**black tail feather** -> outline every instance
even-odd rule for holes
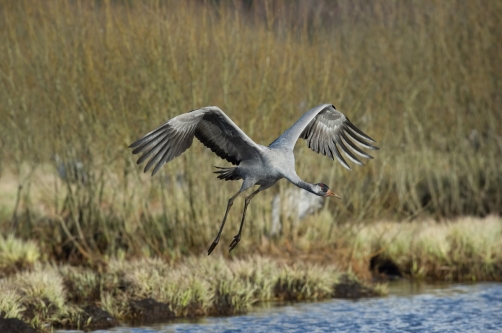
[[[221,179],[226,181],[231,180],[236,180],[243,179],[238,175],[237,175],[235,171],[236,171],[237,167],[233,167],[227,168],[214,166],[216,167],[214,168],[221,169],[213,172],[220,175],[216,178]]]

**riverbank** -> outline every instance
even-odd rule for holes
[[[256,302],[280,300],[318,300],[336,297],[349,298],[381,296],[386,294],[386,285],[370,282],[401,278],[448,281],[502,281],[502,218],[495,216],[483,218],[461,218],[453,221],[435,222],[431,220],[411,223],[379,222],[367,225],[353,225],[334,232],[341,236],[337,244],[315,246],[300,237],[297,243],[268,242],[252,248],[256,255],[212,256],[187,255],[176,258],[127,258],[119,256],[93,261],[83,261],[78,265],[46,260],[47,256],[34,240],[23,241],[12,236],[0,237],[0,293],[4,296],[0,302],[0,315],[6,318],[18,318],[40,330],[48,330],[52,327],[91,329],[116,326],[119,322],[140,323],[162,321],[174,318],[240,314],[248,312]]]
[[[205,332],[239,332],[244,333],[267,332],[383,332],[390,333],[413,332],[499,332],[502,325],[500,310],[502,303],[502,283],[449,283],[433,284],[402,281],[389,283],[389,297],[363,299],[355,302],[350,300],[327,300],[320,302],[311,302],[287,303],[280,306],[268,303],[253,308],[249,314],[236,316],[198,319],[169,320],[162,323],[136,327],[126,324],[118,328],[99,331],[103,333],[120,333],[143,332],[156,333],[173,332],[182,333]]]
[[[114,259],[94,267],[78,267],[45,263],[36,263],[29,269],[12,274],[0,280],[0,293],[4,296],[0,302],[0,311],[3,317],[20,319],[40,330],[49,330],[54,327],[89,329],[112,327],[123,321],[137,323],[163,321],[173,318],[239,314],[248,312],[255,303],[262,301],[285,300],[317,300],[336,297],[354,298],[386,295],[386,285],[364,283],[354,275],[342,272],[334,265],[323,266],[301,262],[291,265],[275,259],[258,256],[226,261],[223,257],[190,257],[176,263],[168,263],[159,259],[145,259],[130,261]]]

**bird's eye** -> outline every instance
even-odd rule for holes
[[[318,183],[318,185],[321,189],[323,192],[327,192],[329,189],[329,188],[326,184],[322,183]]]

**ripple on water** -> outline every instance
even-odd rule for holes
[[[408,292],[405,286],[390,286],[391,296],[383,298],[366,299],[355,301],[337,299],[323,302],[311,303],[301,303],[280,307],[261,308],[255,312],[241,316],[202,319],[194,323],[181,322],[145,327],[130,328],[122,327],[100,332],[140,333],[195,332],[333,332],[457,332],[461,331],[480,332],[502,332],[502,283],[481,283],[467,285],[463,284],[449,285],[423,285],[419,287],[408,284]]]

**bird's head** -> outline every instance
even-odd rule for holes
[[[320,196],[329,197],[337,197],[337,198],[341,199],[341,197],[330,190],[329,188],[326,184],[322,183],[317,183],[316,186],[316,194]]]

